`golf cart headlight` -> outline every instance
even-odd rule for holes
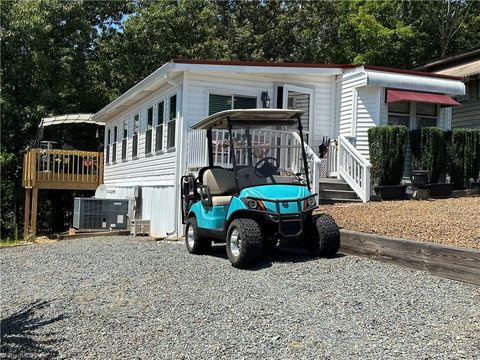
[[[252,209],[257,209],[258,207],[258,202],[255,200],[248,200],[247,203],[248,207]]]
[[[307,203],[309,206],[313,206],[316,205],[316,202],[314,197],[311,197],[307,199]]]

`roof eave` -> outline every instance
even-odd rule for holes
[[[93,115],[92,120],[98,121],[110,113],[123,107],[127,107],[130,105],[124,105],[130,100],[134,99],[141,94],[145,96],[153,92],[163,84],[168,82],[165,78],[169,72],[175,70],[176,65],[172,62],[168,62],[156,70],[110,103]]]

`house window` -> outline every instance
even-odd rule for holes
[[[257,108],[257,98],[253,96],[226,95],[215,94],[209,94],[209,115],[215,114],[215,113],[227,110],[236,109],[248,109]]]
[[[117,140],[117,135],[118,127],[116,126],[114,126],[113,140],[112,149],[112,163],[114,163],[116,162],[116,158]]]
[[[401,125],[405,126],[409,129],[410,119],[410,102],[401,101],[403,102],[388,103],[388,125]]]
[[[145,154],[150,154],[152,151],[152,146],[153,134],[152,136],[153,128],[153,107],[150,107],[147,111],[147,125],[145,143]]]
[[[422,103],[418,102],[416,105],[416,112],[417,128],[422,129],[420,128],[427,127],[433,127],[437,126],[437,105],[430,103]]]
[[[156,152],[164,150],[163,149],[163,143],[164,139],[163,138],[164,116],[164,101],[162,101],[157,104],[157,114],[155,141],[155,150]]]
[[[174,95],[169,98],[169,107],[167,127],[167,149],[174,148],[175,146],[175,128],[176,124],[177,104],[177,95]]]
[[[123,129],[122,148],[122,160],[126,160],[127,154],[127,146],[128,128],[128,122],[125,120],[123,123]]]
[[[110,162],[110,153],[111,135],[111,129],[108,129],[107,133],[107,137],[106,142],[107,143],[106,150],[105,159],[107,164],[111,163]]]
[[[133,158],[137,157],[138,149],[138,139],[139,123],[139,119],[140,115],[138,114],[137,113],[134,117],[133,122],[133,128],[132,147],[132,156]]]

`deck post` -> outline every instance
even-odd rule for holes
[[[31,199],[31,189],[27,188],[25,192],[25,199],[24,220],[24,239],[27,239],[29,235],[30,229],[30,219]]]
[[[31,221],[31,233],[34,237],[36,233],[36,231],[37,213],[38,195],[38,188],[33,188],[32,201]]]

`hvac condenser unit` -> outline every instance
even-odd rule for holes
[[[73,227],[78,230],[82,231],[99,230],[126,230],[128,227],[128,222],[129,200],[123,199],[86,198],[74,198],[74,206]]]

